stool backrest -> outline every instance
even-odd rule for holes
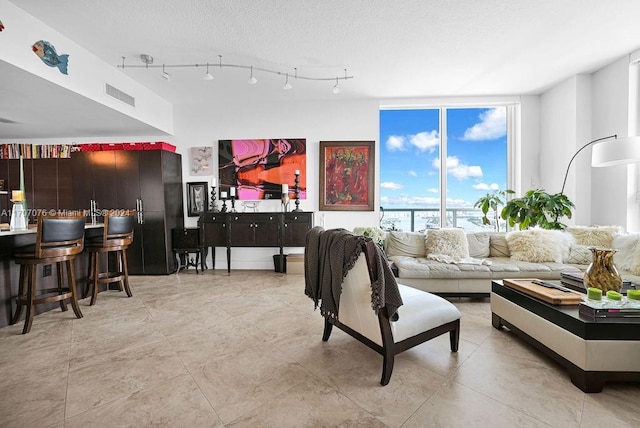
[[[82,212],[77,214],[63,215],[39,215],[37,225],[37,235],[35,253],[36,257],[41,258],[74,255],[80,253],[84,247],[84,235],[86,218]]]
[[[131,210],[110,210],[105,214],[104,221],[103,244],[105,246],[118,246],[129,245],[133,242],[133,238],[135,225],[135,211]]]

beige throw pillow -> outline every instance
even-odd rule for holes
[[[426,234],[426,241],[425,239],[426,251],[425,256],[432,254],[446,255],[455,259],[469,258],[469,248],[467,238],[463,229],[455,228],[444,228],[442,229],[429,229]]]
[[[510,257],[509,247],[506,240],[506,233],[494,233],[490,235],[490,257]]]
[[[534,262],[552,262],[561,263],[568,256],[570,247],[573,240],[569,235],[561,231],[537,229],[529,229],[529,230],[509,232],[506,237],[512,259],[521,261]]]
[[[425,236],[423,233],[413,232],[407,232],[389,231],[385,241],[385,251],[388,256],[424,257],[426,252],[425,243]]]
[[[581,245],[602,247],[605,248],[612,248],[614,235],[622,233],[622,228],[618,226],[569,226],[567,229],[575,238],[577,244]]]
[[[466,233],[468,243],[469,251],[469,256],[475,258],[485,258],[490,256],[490,233],[486,232],[478,232],[474,233]]]

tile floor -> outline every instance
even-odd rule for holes
[[[133,297],[117,292],[101,292],[95,307],[88,307],[88,298],[80,302],[85,318],[75,319],[72,312],[55,310],[36,316],[31,333],[21,336],[22,323],[0,329],[0,427],[81,427],[96,426],[249,427],[352,426],[381,427],[631,427],[640,425],[640,384],[608,384],[601,394],[585,394],[571,384],[564,370],[506,330],[500,332],[491,327],[489,301],[453,299],[463,314],[459,353],[451,354],[447,334],[398,356],[389,386],[379,386],[382,357],[335,328],[329,342],[321,342],[323,320],[303,292],[304,276],[258,271],[208,272],[197,276],[193,270],[173,276],[131,277]]]

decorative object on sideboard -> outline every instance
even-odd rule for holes
[[[593,260],[584,273],[584,285],[588,288],[596,288],[601,289],[605,293],[610,290],[620,292],[622,287],[622,279],[617,269],[614,264],[614,258],[615,249],[611,249],[594,247],[590,247],[593,256]]]
[[[227,207],[226,203],[227,197],[227,191],[224,191],[220,190],[220,199],[222,202],[222,206],[220,212],[225,213],[223,212],[227,212]]]
[[[236,193],[236,189],[235,187],[231,187],[229,191],[230,192],[230,196],[231,206],[230,212],[235,213],[236,211],[235,207]]]
[[[285,78],[283,89],[286,90],[293,89],[289,79],[290,74],[295,80],[336,82],[332,87],[333,94],[338,94],[341,88],[338,84],[339,80],[346,81],[355,77],[347,74],[347,68],[343,68],[344,76],[338,74],[322,76],[315,76],[299,74],[297,66],[287,71],[282,71],[250,65],[227,63],[223,63],[222,59],[222,55],[218,55],[218,61],[192,64],[153,64],[154,60],[153,56],[146,54],[141,54],[140,57],[141,64],[129,65],[125,63],[126,57],[122,56],[122,62],[116,68],[143,68],[147,69],[152,68],[161,68],[162,72],[161,76],[166,80],[170,80],[170,74],[165,70],[168,68],[204,68],[206,71],[202,78],[205,80],[214,80],[214,76],[210,73],[210,68],[223,68],[244,69],[250,71],[248,84],[254,85],[258,83],[257,79],[254,75],[254,71],[264,72],[281,76]]]
[[[217,196],[216,191],[216,187],[217,186],[213,185],[211,187],[211,195],[210,210],[213,212],[219,212],[219,210],[217,207],[217,200],[216,202]]]
[[[187,213],[189,217],[197,217],[206,211],[208,206],[208,195],[207,190],[208,186],[208,182],[189,182],[187,185]]]
[[[283,208],[283,212],[287,212],[288,210],[288,205],[290,200],[288,184],[282,184],[282,187],[281,200]]]
[[[294,190],[295,204],[296,208],[292,211],[295,212],[302,212],[302,209],[299,208],[300,200],[299,195],[300,191],[299,187],[300,179],[300,172],[299,170],[295,170],[294,175],[295,173],[295,181]]]

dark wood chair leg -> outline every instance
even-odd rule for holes
[[[73,310],[77,318],[82,318],[83,316],[78,303],[76,295],[76,286],[74,274],[73,269],[73,260],[67,260],[68,279],[69,287],[71,295],[70,299]]]
[[[325,316],[324,330],[322,340],[326,342],[329,338],[331,334],[333,326],[333,325]]]
[[[30,331],[33,321],[35,309],[34,306],[35,291],[36,273],[37,265],[29,265],[28,275],[27,292],[27,310],[22,334],[26,334]]]
[[[394,361],[394,354],[389,349],[385,347],[384,349],[383,364],[383,368],[381,380],[380,382],[382,386],[386,386],[389,382],[393,371]]]
[[[63,270],[61,264],[61,262],[56,262],[56,270],[58,290],[58,294],[62,294],[64,293]],[[59,301],[60,307],[63,312],[68,310],[67,309],[66,299],[63,299]]]
[[[19,320],[22,314],[24,306],[24,300],[27,298],[26,294],[25,279],[26,281],[25,275],[27,266],[23,264],[20,265],[19,284],[19,288],[18,295],[16,301],[16,310],[10,322],[11,325],[16,324]]]
[[[85,285],[83,289],[83,293],[82,297],[85,298],[88,296],[91,291],[92,283],[92,274],[93,258],[95,255],[95,253],[90,251],[89,254],[87,273],[87,279]]]
[[[128,278],[128,265],[126,253],[126,249],[121,250],[122,264],[122,270],[124,277],[123,282],[125,291],[128,297],[132,297],[132,293],[130,289]]]
[[[92,252],[91,269],[93,273],[92,282],[92,293],[90,302],[90,306],[94,305],[96,301],[98,292],[99,285],[98,281],[99,273],[99,252]]]
[[[459,340],[460,332],[459,323],[455,330],[451,330],[450,333],[450,343],[451,351],[453,352],[457,352],[459,347]]]

